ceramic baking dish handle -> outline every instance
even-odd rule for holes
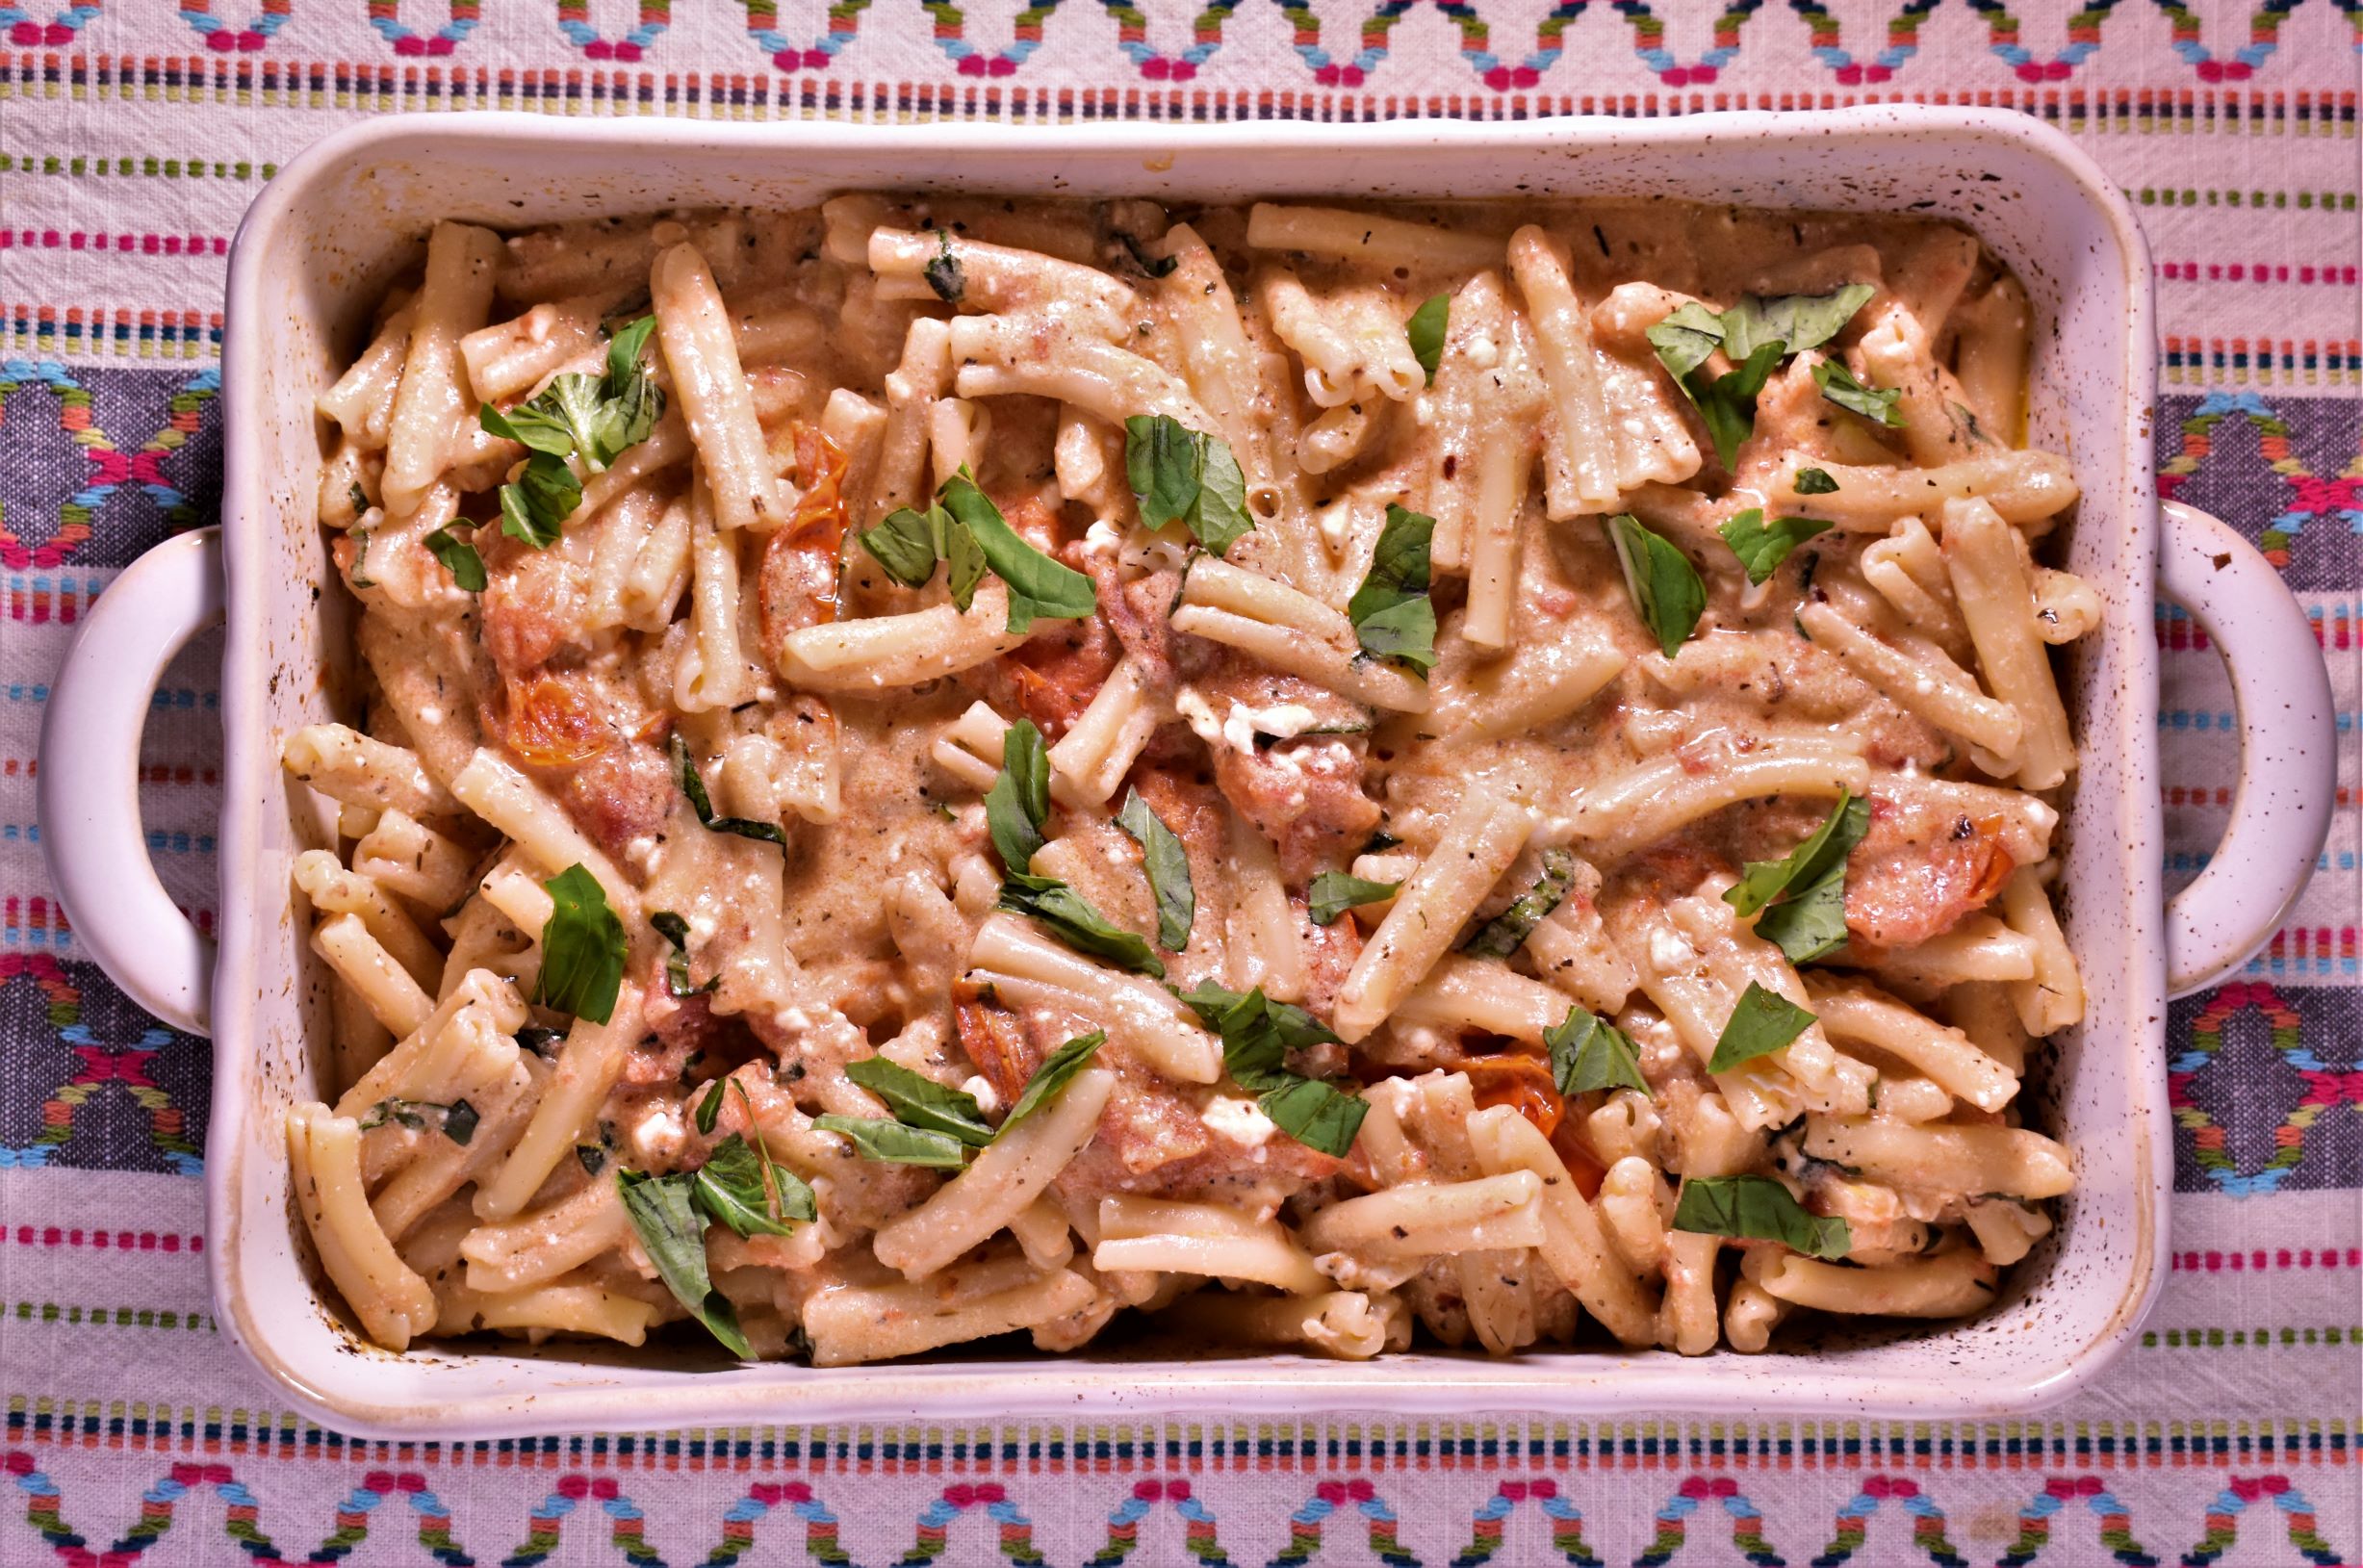
[[[2230,675],[2241,733],[2241,757],[2229,825],[2206,870],[2167,903],[2166,917],[2168,994],[2178,997],[2209,985],[2242,964],[2268,940],[2313,873],[2324,843],[2335,801],[2336,737],[2333,701],[2327,671],[2312,624],[2270,563],[2229,526],[2190,506],[2163,503],[2159,589],[2183,607],[2219,649]]]
[[[222,618],[223,593],[219,529],[211,527],[175,537],[142,555],[105,589],[90,608],[50,692],[40,740],[38,806],[44,860],[75,940],[135,1002],[178,1029],[209,1035],[215,945],[179,911],[164,888],[148,857],[136,784],[141,733],[157,684],[172,656],[196,633]]]

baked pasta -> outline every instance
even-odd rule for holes
[[[1204,1343],[1365,1358],[1427,1335],[1502,1355],[1568,1342],[1760,1352],[1792,1312],[1940,1319],[1977,1312],[2048,1227],[2073,1161],[2021,1115],[2030,1043],[2078,1022],[2083,991],[2053,907],[2055,804],[2077,761],[2049,653],[2096,624],[2096,594],[2038,557],[2076,487],[2064,458],[2023,447],[2028,299],[1967,231],[1912,219],[1625,204],[1207,210],[852,194],[797,213],[705,212],[502,234],[444,222],[321,408],[330,554],[359,608],[353,719],[288,735],[285,765],[322,804],[322,842],[294,866],[334,1023],[324,1099],[287,1118],[295,1195],[328,1279],[378,1345],[468,1334],[710,1337],[732,1355],[855,1364],[1019,1331],[1049,1351],[1083,1346],[1129,1307]]]

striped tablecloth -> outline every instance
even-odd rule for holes
[[[2309,606],[2351,729],[2363,502],[2358,306],[2359,0],[2044,0],[1763,1],[1646,0],[1210,0],[1204,9],[1081,0],[960,9],[948,0],[0,0],[0,1564],[747,1562],[1714,1563],[2352,1563],[2363,1560],[2363,1061],[2358,1061],[2357,829],[2350,789],[2313,887],[2262,959],[2170,1015],[2178,1190],[2170,1285],[2140,1345],[2086,1398],[2038,1422],[1928,1426],[1670,1420],[1642,1408],[1589,1427],[1502,1410],[1451,1424],[1303,1420],[712,1432],[461,1446],[358,1445],[297,1421],[216,1334],[202,1270],[208,1048],[141,1015],[82,956],[44,882],[34,806],[37,736],[52,672],[89,602],[144,547],[213,518],[219,490],[219,312],[227,238],[264,180],[306,141],[359,116],[500,106],[556,114],[1016,119],[1487,116],[1828,106],[1902,96],[2018,108],[2068,130],[2133,194],[2160,267],[2165,486],[2255,537]],[[168,886],[201,923],[212,918],[218,749],[215,647],[188,654],[158,693],[143,758],[145,829]],[[2229,692],[2203,636],[2162,606],[2170,879],[2202,866],[2223,823],[2236,755]]]

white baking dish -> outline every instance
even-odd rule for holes
[[[79,938],[138,1001],[216,1040],[208,1247],[219,1321],[304,1411],[344,1431],[457,1438],[574,1428],[706,1427],[844,1417],[973,1419],[1072,1410],[1712,1411],[1966,1415],[2020,1410],[2067,1395],[2129,1340],[2163,1273],[2170,1152],[2163,1044],[2166,997],[2223,974],[2267,938],[2315,861],[2333,795],[2328,683],[2304,619],[2265,562],[2220,523],[2154,501],[2151,279],[2144,243],[2122,199],[2063,137],[2014,114],[1897,107],[1830,114],[1476,124],[896,128],[578,121],[500,115],[386,118],[323,141],[272,182],[242,226],[230,270],[225,527],[174,540],[125,573],[99,602],[54,693],[40,768],[45,849]],[[1150,1361],[1119,1352],[817,1371],[788,1364],[721,1368],[697,1354],[429,1348],[398,1357],[363,1343],[323,1300],[289,1201],[282,1108],[316,1092],[309,1039],[320,990],[289,895],[290,861],[319,832],[277,766],[278,737],[327,713],[322,669],[345,664],[347,621],[313,517],[320,457],[311,402],[347,357],[369,307],[438,217],[506,225],[701,204],[809,205],[835,189],[915,186],[1171,197],[1654,195],[1749,205],[1932,212],[1970,224],[2019,272],[2040,306],[2033,403],[2036,440],[2071,453],[2085,494],[2069,535],[2069,562],[2107,601],[2106,629],[2080,645],[2071,679],[2086,760],[2067,825],[2068,926],[2090,983],[2090,1014],[2029,1099],[2081,1163],[2056,1239],[2016,1272],[2004,1302],[1974,1323],[1831,1342],[1806,1353],[1683,1360],[1665,1353],[1417,1354],[1359,1366],[1273,1357]],[[225,601],[229,630],[222,708],[226,744],[219,956],[175,913],[143,857],[133,779],[140,721],[165,658]],[[2242,702],[2246,780],[2218,868],[2164,902],[2150,602],[2161,584],[2219,638]]]

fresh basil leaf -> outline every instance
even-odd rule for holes
[[[1671,659],[1693,634],[1707,604],[1704,586],[1698,573],[1679,547],[1645,527],[1631,514],[1616,514],[1605,521],[1630,597],[1641,620],[1657,640],[1663,655]]]
[[[608,388],[611,395],[620,395],[631,377],[645,373],[640,362],[647,345],[657,324],[653,313],[641,317],[612,333],[609,341],[606,370]]]
[[[1766,525],[1761,508],[1751,507],[1735,513],[1718,531],[1742,565],[1751,582],[1759,585],[1768,580],[1780,565],[1800,544],[1831,528],[1832,523],[1787,515]]]
[[[964,271],[961,263],[951,250],[949,230],[938,229],[939,252],[925,265],[923,274],[932,291],[944,302],[956,305],[961,303],[964,295]]]
[[[938,557],[945,518],[939,507],[931,506],[927,514],[906,507],[891,512],[877,525],[855,535],[860,546],[873,557],[893,580],[906,587],[922,588],[933,577]]]
[[[677,730],[669,740],[669,753],[675,778],[702,825],[707,830],[770,842],[784,849],[787,841],[784,831],[779,825],[745,819],[716,817],[706,789],[681,734]]]
[[[356,590],[377,586],[376,579],[370,575],[368,560],[373,530],[355,528],[349,531],[355,547],[353,561],[347,580],[350,587]]]
[[[1815,1015],[1752,980],[1739,999],[1719,1037],[1708,1065],[1710,1072],[1723,1072],[1787,1046],[1805,1028],[1816,1021]]]
[[[1115,821],[1142,847],[1144,870],[1158,913],[1158,945],[1177,953],[1187,946],[1194,917],[1195,903],[1189,857],[1180,840],[1136,791],[1130,791]]]
[[[1563,1095],[1622,1088],[1650,1093],[1650,1086],[1638,1067],[1636,1051],[1629,1037],[1605,1020],[1578,1006],[1572,1006],[1561,1025],[1545,1030],[1544,1042],[1549,1052],[1554,1084]]]
[[[1818,1217],[1807,1212],[1780,1182],[1764,1176],[1747,1175],[1722,1178],[1685,1178],[1682,1184],[1673,1228],[1687,1232],[1778,1242],[1804,1255],[1826,1260],[1845,1258],[1851,1250],[1851,1230],[1845,1219]]]
[[[1135,496],[1143,525],[1153,528],[1186,517],[1195,502],[1203,469],[1205,437],[1167,415],[1137,415],[1126,419],[1126,479]]]
[[[1781,343],[1784,357],[1818,347],[1836,336],[1877,291],[1871,284],[1854,283],[1823,296],[1793,295],[1763,298],[1753,295],[1743,296],[1732,308],[1719,314],[1724,349],[1735,361],[1744,360],[1764,344]]]
[[[999,510],[963,472],[945,481],[938,500],[953,520],[966,526],[986,562],[1009,588],[1008,630],[1014,634],[1028,631],[1036,618],[1071,619],[1091,615],[1096,610],[1095,590],[1090,578],[1042,553],[1012,528]]]
[[[1153,528],[1179,520],[1202,547],[1219,556],[1255,525],[1246,508],[1245,479],[1234,453],[1221,439],[1190,429],[1169,415],[1142,415],[1126,419],[1126,477],[1140,506],[1143,523]]]
[[[728,1079],[716,1079],[709,1086],[707,1092],[701,1100],[693,1116],[693,1124],[700,1136],[710,1136],[718,1122],[718,1117],[728,1092]]]
[[[1150,254],[1139,238],[1128,232],[1119,230],[1116,235],[1126,250],[1133,265],[1149,277],[1161,279],[1170,274],[1178,265],[1178,256],[1156,257]]]
[[[702,986],[692,985],[689,978],[688,946],[689,929],[684,918],[674,912],[660,911],[650,915],[651,925],[668,940],[673,950],[664,963],[668,994],[675,999],[681,999],[714,990],[718,988],[721,978],[719,971]]]
[[[451,574],[457,586],[470,593],[483,593],[488,586],[488,577],[481,556],[473,544],[460,539],[448,527],[431,531],[423,541],[430,552]],[[353,579],[356,586],[373,585],[357,577]]]
[[[606,459],[601,455],[601,427],[607,388],[604,377],[577,373],[556,375],[530,407],[541,408],[566,430],[573,453],[583,458],[586,466],[596,472],[604,467]],[[565,449],[551,453],[562,459],[569,454]]]
[[[620,1197],[645,1252],[671,1293],[728,1350],[742,1359],[752,1358],[752,1349],[739,1325],[732,1302],[711,1285],[704,1241],[706,1222],[693,1202],[694,1177],[687,1172],[656,1177],[619,1167],[616,1179]]]
[[[575,436],[554,403],[545,404],[538,398],[504,412],[488,403],[479,406],[478,424],[484,431],[498,438],[518,442],[533,451],[563,459],[572,453]]]
[[[499,487],[499,501],[502,518],[502,531],[537,550],[549,548],[562,536],[563,524],[575,511],[581,495],[580,483],[563,459],[536,450],[529,457],[519,479]]]
[[[1803,496],[1836,493],[1839,487],[1835,478],[1824,470],[1817,467],[1809,467],[1798,470],[1793,482],[1793,488],[1796,494]]]
[[[1040,1065],[1002,1122],[999,1132],[1008,1132],[1056,1097],[1092,1060],[1108,1039],[1104,1029],[1066,1041]]]
[[[348,501],[356,517],[367,512],[372,507],[366,492],[358,482],[350,482],[348,486]]]
[[[1045,926],[1064,942],[1079,951],[1107,959],[1126,969],[1163,979],[1166,970],[1145,938],[1112,923],[1084,898],[1060,879],[1012,873],[1002,885],[998,907],[1003,911],[1027,915]]]
[[[1723,327],[1716,314],[1702,302],[1689,300],[1646,330],[1645,334],[1662,363],[1678,381],[1684,381],[1723,344]]]
[[[809,1185],[778,1165],[770,1167],[776,1180],[780,1178],[782,1218],[772,1215],[771,1195],[764,1183],[764,1162],[738,1133],[732,1133],[714,1147],[704,1166],[693,1173],[692,1196],[701,1210],[743,1238],[757,1234],[785,1236],[793,1233],[788,1219],[811,1219],[816,1212]]]
[[[1425,373],[1426,384],[1433,385],[1445,345],[1449,326],[1450,295],[1440,292],[1425,300],[1408,320],[1405,330],[1409,347]]]
[[[1041,735],[1031,720],[1021,718],[1010,727],[1003,739],[1003,767],[984,799],[991,839],[1008,874],[1016,875],[1030,871],[1032,858],[1047,842],[1043,834],[1049,811],[1048,766]]]
[[[1782,345],[1777,342],[1761,345],[1734,370],[1709,382],[1702,370],[1685,382],[1708,428],[1721,464],[1728,471],[1734,467],[1738,450],[1752,434],[1756,399],[1781,356]]]
[[[1225,1069],[1234,1082],[1257,1095],[1260,1108],[1285,1134],[1320,1151],[1341,1159],[1350,1148],[1369,1107],[1357,1094],[1328,1082],[1295,1073],[1285,1067],[1288,1050],[1336,1041],[1336,1035],[1300,1008],[1270,1001],[1259,988],[1238,994],[1207,981],[1189,992],[1176,993],[1222,1041]]]
[[[1402,886],[1400,882],[1383,882],[1361,878],[1341,871],[1324,871],[1314,877],[1308,889],[1308,915],[1314,924],[1323,927],[1331,925],[1348,910],[1390,897]]]
[[[896,1119],[909,1126],[948,1135],[973,1147],[983,1147],[991,1143],[995,1131],[971,1094],[945,1086],[885,1058],[873,1057],[847,1062],[845,1075],[885,1101]]]
[[[1888,427],[1902,427],[1904,421],[1897,407],[1901,390],[1873,388],[1861,384],[1841,360],[1826,359],[1812,367],[1812,378],[1826,399],[1838,407]]]
[[[964,615],[973,603],[974,595],[988,569],[987,558],[973,532],[963,525],[953,522],[939,507],[931,508],[931,515],[943,517],[944,538],[943,553],[946,564],[948,588],[956,608]]]
[[[1778,861],[1746,863],[1740,882],[1722,895],[1742,915],[1757,913],[1756,935],[1778,945],[1792,964],[1804,964],[1829,955],[1846,943],[1845,875],[1849,854],[1868,831],[1869,806],[1866,798],[1843,795],[1820,828],[1785,859]]]
[[[624,972],[627,945],[623,924],[608,904],[597,880],[579,861],[542,885],[552,900],[552,911],[542,931],[543,961],[533,1001],[597,1023],[606,1023],[612,1015]]]
[[[1482,958],[1506,959],[1518,951],[1533,929],[1561,903],[1577,872],[1577,860],[1571,851],[1554,846],[1542,851],[1542,869],[1534,884],[1498,915],[1483,925],[1463,944],[1462,951]]]
[[[1348,602],[1348,612],[1364,654],[1408,666],[1423,678],[1437,660],[1434,646],[1436,620],[1428,593],[1430,582],[1430,549],[1435,520],[1390,502],[1368,575]]]
[[[1302,1144],[1334,1158],[1344,1158],[1349,1151],[1370,1107],[1360,1096],[1327,1081],[1293,1075],[1288,1082],[1258,1093],[1259,1108],[1280,1130]]]
[[[890,1118],[860,1118],[826,1113],[813,1119],[813,1127],[848,1138],[861,1156],[876,1161],[955,1170],[964,1166],[967,1145],[946,1134],[912,1127]]]

